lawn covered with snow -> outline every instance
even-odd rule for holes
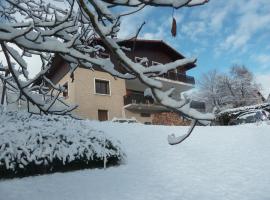
[[[188,127],[153,126],[138,124],[121,124],[109,122],[89,122],[89,126],[106,132],[110,135],[120,140],[127,156],[127,163],[116,167],[112,167],[105,169],[89,169],[71,172],[53,174],[0,181],[0,199],[7,200],[90,200],[155,200],[159,199],[170,200],[226,200],[266,200],[270,198],[270,125],[264,124],[259,125],[253,124],[229,127],[196,127],[190,138],[180,145],[170,146],[167,142],[167,135],[173,133],[177,135],[184,134]]]

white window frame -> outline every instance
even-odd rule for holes
[[[94,77],[94,94],[96,95],[107,96],[111,96],[111,84],[110,80],[101,78]],[[99,93],[96,92],[96,80],[105,81],[107,81],[109,85],[108,84],[109,90],[109,94],[105,94]]]

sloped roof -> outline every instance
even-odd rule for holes
[[[181,54],[181,53],[166,43],[165,41],[161,40],[155,40],[141,39],[138,39],[134,40],[124,40],[118,41],[118,44],[125,46],[133,47],[134,43],[135,45],[135,50],[136,48],[137,47],[147,45],[148,47],[151,46],[152,48],[161,49],[170,55],[173,59],[174,60],[182,59],[186,57]],[[195,64],[191,64],[186,66],[186,70],[192,69],[193,68],[197,66]]]
[[[147,46],[147,48],[152,47],[150,48],[156,49],[160,49],[165,52],[169,54],[172,59],[172,60],[176,60],[185,58],[182,54],[163,41],[161,40],[151,40],[141,39],[137,39],[135,40],[118,40],[117,42],[120,46],[131,47],[135,47],[135,48],[143,46]],[[49,78],[53,77],[55,73],[59,71],[63,72],[62,77],[66,75],[68,71],[68,67],[65,65],[65,61],[59,56],[56,55],[53,61],[53,66],[50,70],[48,74]],[[194,68],[196,65],[192,63],[185,66],[185,69],[188,70]],[[101,43],[101,40],[97,39],[97,43]],[[61,69],[59,68],[65,68],[63,69],[59,70]]]

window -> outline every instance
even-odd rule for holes
[[[107,121],[108,119],[108,110],[98,110],[98,120],[101,121]]]
[[[110,94],[109,81],[103,80],[95,79],[95,90],[96,94]]]
[[[64,98],[68,98],[68,83],[67,82],[62,86],[64,87],[63,96]]]
[[[141,113],[141,115],[140,113],[141,117],[151,117],[151,114],[149,113]]]

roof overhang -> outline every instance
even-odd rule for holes
[[[131,111],[141,113],[151,113],[166,112],[170,111],[169,109],[163,106],[154,104],[132,104],[134,103],[126,105],[125,104],[124,108]]]
[[[151,48],[156,49],[160,48],[161,49],[170,55],[172,59],[172,61],[174,61],[185,58],[183,55],[163,41],[161,40],[153,40],[138,39],[134,40],[122,40],[117,41],[120,46],[130,47],[130,48],[134,46],[135,48],[145,44],[148,48],[150,46]],[[53,65],[47,75],[48,78],[52,79],[56,78],[55,77],[57,73],[56,82],[57,82],[67,74],[69,70],[69,68],[67,62],[59,55],[57,53],[53,59],[52,64]],[[193,63],[184,66],[186,70],[193,69],[196,65]],[[98,39],[96,43],[102,43],[102,41]],[[100,70],[102,69],[99,69],[94,66],[94,69]]]

